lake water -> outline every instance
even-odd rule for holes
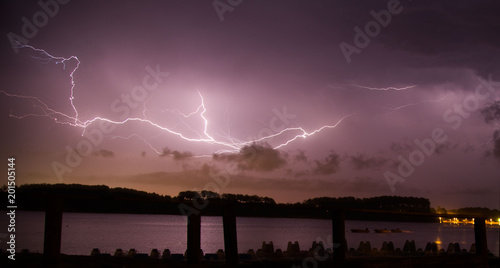
[[[89,255],[93,248],[99,248],[102,252],[113,253],[118,248],[125,250],[134,248],[141,253],[148,253],[155,248],[161,251],[168,248],[173,253],[184,253],[187,246],[187,218],[183,216],[164,215],[103,214],[83,213],[63,213],[62,253],[67,254]],[[435,242],[442,248],[447,248],[449,243],[458,242],[462,248],[469,250],[474,240],[474,225],[455,225],[432,223],[383,222],[361,221],[346,221],[346,237],[349,248],[357,248],[361,241],[370,241],[371,245],[379,249],[384,241],[393,241],[395,247],[403,248],[405,240],[415,240],[417,248],[425,248],[426,242]],[[298,241],[302,250],[308,250],[314,241],[324,241],[326,246],[331,245],[331,220],[305,219],[259,218],[237,218],[238,252],[245,252],[249,249],[260,249],[263,241],[273,241],[274,248],[286,250],[288,241]],[[16,221],[16,250],[28,249],[32,252],[43,252],[44,212],[28,212],[18,211]],[[202,228],[201,247],[205,253],[213,253],[224,248],[223,240],[222,217],[202,217]],[[498,256],[500,226],[487,226],[488,249]],[[372,229],[385,229],[399,228],[407,232],[379,234]],[[1,249],[6,250],[5,236],[6,230],[0,231]],[[364,229],[369,228],[371,233],[351,233],[350,229]],[[2,226],[7,226],[6,219],[2,216]]]

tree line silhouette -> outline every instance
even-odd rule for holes
[[[425,198],[393,196],[383,196],[367,198],[343,197],[318,197],[295,203],[276,203],[272,198],[253,195],[220,193],[204,190],[199,192],[193,191],[182,191],[176,196],[163,195],[125,188],[113,188],[103,185],[94,186],[77,184],[29,184],[19,186],[16,192],[16,198],[19,209],[24,210],[43,211],[48,198],[60,197],[63,202],[64,210],[68,212],[113,213],[158,214],[181,215],[180,204],[191,206],[195,204],[206,204],[199,211],[204,215],[222,215],[224,208],[229,205],[235,208],[237,216],[259,217],[326,218],[331,217],[331,211],[336,209],[377,210],[396,212],[436,213],[435,209],[431,208],[429,200]],[[347,219],[372,220],[427,221],[436,219],[408,216],[400,216],[396,214],[376,214],[363,212],[348,213]],[[499,210],[490,210],[486,208],[465,208],[456,211],[462,213],[479,213],[488,217],[497,217]],[[7,199],[6,187],[2,187],[1,198]],[[438,212],[444,212],[441,207]]]

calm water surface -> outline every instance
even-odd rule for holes
[[[88,255],[93,248],[98,248],[103,252],[113,253],[118,247],[126,250],[133,248],[142,253],[149,253],[154,247],[161,251],[168,248],[173,253],[184,253],[186,249],[187,231],[187,218],[183,216],[162,215],[104,214],[82,213],[63,213],[62,253]],[[472,225],[448,225],[436,223],[410,223],[388,222],[354,221],[346,221],[346,237],[349,248],[357,248],[361,241],[370,241],[371,245],[379,249],[384,241],[393,241],[395,247],[402,248],[406,240],[415,240],[417,248],[425,248],[426,242],[436,242],[441,247],[446,249],[449,243],[458,242],[462,248],[469,250],[471,245],[474,241],[474,231]],[[250,249],[256,250],[261,247],[263,241],[273,241],[275,249],[286,250],[288,241],[298,241],[302,251],[310,248],[313,241],[324,241],[327,246],[331,244],[331,220],[303,219],[259,218],[237,218],[238,246],[238,252],[244,252]],[[33,252],[43,252],[44,212],[27,212],[17,211],[16,245],[18,250],[26,248]],[[223,241],[222,217],[202,217],[202,230],[201,247],[205,253],[212,253],[224,248]],[[487,226],[488,249],[498,255],[499,247],[499,226]],[[407,232],[401,233],[376,234],[372,229],[393,229],[399,228]],[[352,228],[370,229],[370,233],[364,234],[349,232]],[[5,250],[7,244],[3,240],[1,248]],[[5,222],[1,226],[8,226]]]

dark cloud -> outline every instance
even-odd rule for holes
[[[390,150],[396,153],[401,154],[408,154],[415,150],[422,150],[412,142],[406,141],[404,142],[392,142],[390,146]],[[434,152],[439,155],[440,155],[448,151],[456,149],[460,147],[460,144],[458,143],[444,142],[446,143],[436,144],[435,147]],[[463,150],[469,150],[474,149],[472,145],[468,144],[463,146],[468,147]]]
[[[295,161],[307,163],[308,161],[308,159],[304,151],[303,150],[299,150],[297,154],[294,157],[294,159]]]
[[[238,153],[225,153],[219,154],[215,153],[212,155],[212,159],[218,161],[226,161],[230,162],[232,161],[236,162],[241,161],[241,155]]]
[[[495,101],[495,102],[482,109],[481,112],[484,117],[486,122],[489,123],[496,122],[500,122],[500,101]],[[499,160],[500,160],[500,129],[499,131],[498,129],[494,131],[492,140],[493,142],[493,147],[492,151],[487,153],[492,155]]]
[[[310,175],[310,171],[306,170],[302,170],[304,171],[299,171],[294,173],[293,176],[297,178],[299,177],[303,177],[309,175]]]
[[[289,177],[300,178],[298,177],[303,177],[307,175],[309,175],[312,173],[308,170],[306,170],[294,171],[293,169],[289,168],[286,171],[286,175]]]
[[[106,158],[111,158],[115,156],[114,152],[112,151],[107,150],[103,149],[100,150],[93,153],[94,156],[98,156]]]
[[[384,166],[389,160],[382,157],[370,157],[360,153],[357,154],[349,157],[356,170],[375,168],[378,168]]]
[[[315,163],[316,167],[314,168],[313,173],[319,175],[328,175],[336,173],[339,169],[340,159],[339,155],[334,152],[332,152],[322,161],[316,160]]]
[[[182,152],[176,151],[172,151],[172,155],[174,160],[182,160],[187,159],[192,157],[194,155],[190,152],[186,151]]]
[[[489,123],[500,120],[500,101],[495,101],[495,102],[487,106],[481,110],[481,112],[486,122]]]
[[[203,164],[199,171],[200,174],[206,176],[207,174],[208,176],[210,172],[213,168],[207,164],[205,164],[207,163]]]
[[[172,151],[172,150],[167,147],[164,147],[161,154],[160,153],[160,157],[171,156],[172,156],[174,160],[182,160],[190,158],[193,156],[193,153],[186,151],[182,152],[175,150]],[[143,152],[143,157],[145,154],[145,152]]]
[[[439,155],[451,150],[455,149],[460,145],[458,144],[452,144],[449,142],[444,142],[446,143],[438,144],[437,144],[435,149],[435,153]]]
[[[495,131],[493,136],[494,146],[493,151],[492,153],[494,157],[498,158],[499,161],[500,159],[500,131],[496,130],[498,131]]]
[[[399,154],[410,152],[415,149],[413,145],[407,142],[391,142],[390,149],[392,151]]]
[[[284,155],[278,150],[273,149],[267,144],[257,144],[253,143],[255,144],[244,146],[237,154],[214,154],[212,159],[217,160],[234,161],[238,163],[238,167],[245,170],[268,171],[275,170],[286,165],[286,160]]]
[[[467,67],[486,77],[490,72],[499,70],[497,62],[499,58],[498,47],[500,47],[500,38],[493,33],[500,32],[500,18],[498,14],[500,7],[500,2],[484,0],[474,1],[430,1],[403,3],[404,11],[392,20],[389,28],[380,36],[380,40],[393,49],[403,50],[415,54],[428,57],[429,61],[412,61],[414,65],[438,67]]]
[[[464,145],[463,152],[467,153],[474,152],[476,150],[476,146],[473,144],[467,143]]]
[[[282,156],[279,151],[272,148],[268,144],[261,145],[253,144],[250,146],[246,146],[241,149],[240,153],[243,159],[247,163],[243,165],[250,169],[261,170],[266,171],[270,171],[276,169],[285,165],[286,161]]]
[[[168,147],[164,147],[162,150],[162,154],[161,152],[160,157],[162,157],[170,155],[172,152]]]
[[[219,169],[216,167],[212,165],[206,163],[201,166],[201,168],[197,171],[197,175],[200,176],[206,177],[216,173],[219,172]]]

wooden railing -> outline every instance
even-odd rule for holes
[[[334,261],[343,262],[345,259],[347,251],[347,244],[345,236],[345,224],[346,214],[364,212],[362,213],[386,214],[417,217],[429,217],[433,218],[446,217],[475,218],[474,225],[474,229],[476,249],[476,254],[482,258],[486,265],[488,261],[488,252],[486,236],[486,219],[476,215],[454,215],[423,213],[416,213],[385,211],[351,209],[335,210],[331,210],[333,253]],[[58,263],[61,249],[62,220],[63,208],[63,198],[59,197],[50,197],[48,200],[45,215],[44,250],[43,253],[44,262],[49,263]],[[230,267],[235,267],[238,263],[236,212],[234,206],[230,205],[226,205],[223,214],[223,229],[226,264]],[[192,214],[188,216],[187,233],[187,249],[186,254],[187,262],[191,264],[201,263],[201,213],[199,214]]]

